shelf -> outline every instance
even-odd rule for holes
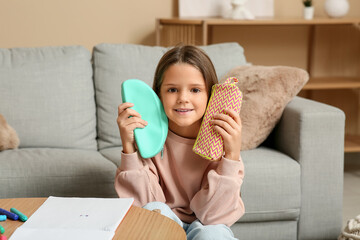
[[[237,20],[221,18],[163,18],[159,20],[160,24],[170,24],[177,25],[175,24],[184,25],[200,25],[204,24],[216,26],[214,25],[323,25],[321,24],[328,25],[332,25],[351,24],[358,25],[360,22],[360,18],[315,18],[311,20],[306,20],[302,18],[271,18],[248,20]]]
[[[220,18],[160,18],[156,20],[156,44],[159,45],[162,43],[162,38],[167,42],[171,39],[177,42],[180,41],[187,44],[198,44],[200,43],[195,41],[195,28],[202,28],[202,40],[201,45],[208,45],[211,41],[208,36],[212,27],[217,26],[311,26],[311,29],[318,25],[351,25],[359,29],[360,29],[360,18],[315,18],[310,20],[306,20],[302,18],[272,18],[248,20],[239,20]],[[167,27],[168,31],[168,38],[161,36],[161,32],[164,27]]]
[[[171,18],[169,19],[158,19],[158,20],[161,25],[165,24],[166,25],[201,25],[204,21],[203,19],[191,18],[185,18],[187,19],[179,18]]]
[[[358,68],[359,58],[351,56],[359,56],[360,30],[360,17],[350,18],[315,18],[310,20],[306,20],[301,17],[297,18],[276,18],[248,20],[236,20],[220,18],[162,18],[156,20],[156,44],[164,46],[172,46],[180,42],[193,45],[207,45],[213,43],[215,32],[222,28],[223,30],[222,34],[228,33],[230,35],[236,31],[240,32],[240,29],[235,29],[230,31],[228,26],[252,26],[244,29],[252,30],[255,29],[262,31],[264,26],[280,28],[284,26],[286,30],[293,26],[305,34],[303,40],[303,49],[298,48],[307,52],[301,56],[305,59],[306,66],[301,65],[311,76],[307,84],[303,87],[304,95],[311,99],[323,99],[330,104],[336,103],[331,91],[340,90],[356,90],[351,92],[360,95],[360,78]],[[356,119],[352,121],[347,120],[346,125],[346,129],[358,129],[358,126],[348,126],[349,123],[355,125],[360,124],[360,106],[358,100],[344,104],[345,101],[353,101],[352,98],[346,98],[349,91],[338,91],[341,102],[338,106],[342,106],[347,117]],[[360,134],[356,131],[352,130],[353,135],[348,134],[345,138],[345,152],[360,152]],[[282,51],[287,51],[286,47],[282,48],[280,42],[269,41]],[[340,65],[345,67],[332,70],[331,67]],[[244,39],[244,43],[252,41],[252,37]],[[297,47],[298,41],[288,45]],[[356,104],[356,109],[352,106],[349,104]],[[312,77],[318,74],[323,77]],[[255,41],[255,45],[263,43]],[[281,57],[286,57],[283,52]],[[321,90],[332,90],[330,91],[319,91]],[[239,34],[235,36],[243,36]]]
[[[358,135],[346,135],[345,138],[345,147],[344,151],[348,153],[353,152],[360,152],[360,136]]]
[[[352,77],[323,77],[321,78],[310,78],[308,82],[303,88],[303,90],[312,90],[331,89],[349,89],[360,88],[360,77]]]

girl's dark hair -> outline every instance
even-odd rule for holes
[[[201,72],[204,79],[207,90],[209,98],[211,94],[211,89],[214,84],[218,83],[216,72],[212,63],[210,59],[206,53],[201,49],[195,46],[189,45],[178,45],[166,52],[160,60],[157,66],[155,73],[153,85],[153,89],[160,98],[160,90],[163,80],[163,76],[165,72],[168,68],[174,64],[179,63],[183,63],[190,64]]]

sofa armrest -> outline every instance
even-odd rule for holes
[[[271,142],[275,148],[297,160],[301,166],[301,209],[298,230],[298,239],[336,239],[341,232],[342,224],[343,177],[345,114],[338,108],[310,100],[299,97],[295,97],[286,107],[280,121],[277,125],[272,134]]]

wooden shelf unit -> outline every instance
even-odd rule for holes
[[[314,72],[313,55],[316,47],[314,43],[315,41],[315,30],[317,26],[351,26],[360,31],[360,18],[316,18],[311,20],[307,20],[300,18],[281,18],[267,19],[245,20],[236,20],[216,18],[166,18],[166,19],[156,19],[156,44],[160,46],[170,46],[182,42],[186,44],[198,45],[207,45],[212,43],[212,35],[213,27],[218,26],[296,26],[306,26],[310,29],[307,40],[307,50],[306,69],[310,75],[310,79],[303,89],[311,94],[304,94],[311,97],[313,91],[322,90],[353,90],[358,91],[360,88],[360,69],[357,74],[345,74],[334,77],[334,73],[324,77],[314,76]],[[360,91],[356,104],[358,105],[357,122],[357,130],[353,133],[345,135],[345,152],[360,152]],[[360,48],[360,40],[356,46],[358,51]],[[200,37],[201,41],[197,41]],[[360,67],[360,63],[356,63]]]
[[[360,136],[358,135],[346,135],[345,138],[345,152],[360,152]]]
[[[360,29],[360,18],[335,18],[318,18],[310,20],[306,20],[301,18],[288,18],[266,19],[244,20],[236,20],[217,18],[164,18],[160,19],[156,19],[156,44],[159,46],[164,44],[162,41],[162,28],[165,26],[171,27],[173,31],[169,33],[171,39],[189,44],[194,44],[196,43],[191,41],[195,39],[195,27],[201,27],[202,33],[202,45],[207,45],[211,43],[209,36],[209,32],[213,26],[239,26],[243,25],[249,26],[253,25],[264,26],[282,26],[305,25],[311,26],[320,25],[352,25],[355,27]],[[170,39],[165,39],[165,41],[172,40]]]
[[[308,82],[303,88],[303,90],[315,90],[334,89],[353,89],[360,88],[360,77],[320,77],[311,77]]]

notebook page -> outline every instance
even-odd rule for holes
[[[20,240],[25,238],[15,236],[17,231],[22,232],[30,231],[25,229],[31,229],[31,232],[36,231],[38,232],[39,236],[48,232],[55,230],[60,232],[65,231],[68,233],[66,239],[80,239],[78,238],[71,238],[70,234],[81,234],[82,231],[85,237],[88,235],[90,229],[94,235],[94,231],[107,232],[114,234],[118,226],[123,219],[133,203],[135,199],[131,198],[75,198],[49,197],[40,207],[21,227],[16,230],[10,240]],[[103,239],[112,239],[110,238],[100,238]]]

